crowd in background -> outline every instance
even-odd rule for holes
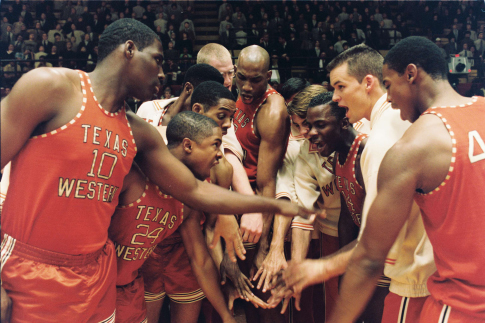
[[[289,78],[296,66],[308,72],[302,75],[316,83],[320,83],[328,78],[325,67],[335,56],[349,47],[363,43],[382,52],[389,49],[403,38],[412,35],[424,35],[436,42],[445,56],[458,55],[470,58],[479,78],[484,76],[483,62],[485,17],[481,7],[482,3],[474,1],[288,1],[218,1],[217,17],[220,22],[218,31],[220,43],[230,50],[241,49],[249,45],[256,44],[266,49],[273,58],[273,64],[278,66],[281,82]],[[120,18],[129,17],[141,21],[154,30],[163,42],[165,59],[163,67],[166,76],[164,85],[180,84],[185,72],[194,63],[194,47],[197,40],[194,7],[196,3],[189,1],[27,1],[15,0],[2,2],[1,20],[1,54],[3,74],[1,87],[11,87],[21,74],[39,66],[57,66],[90,71],[95,67],[97,56],[97,41],[99,36],[110,23]]]

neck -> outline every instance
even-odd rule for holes
[[[129,95],[129,90],[123,82],[124,76],[120,75],[121,69],[115,69],[107,63],[108,58],[105,58],[106,61],[101,62],[89,76],[91,81],[93,90],[100,105],[108,112],[117,112],[123,105],[125,100]]]
[[[381,85],[376,85],[371,91],[369,94],[370,101],[369,105],[370,105],[364,117],[368,120],[372,119],[371,118],[372,111],[375,105],[380,98],[386,93],[380,86]]]
[[[455,91],[446,79],[438,81],[432,80],[429,75],[425,75],[424,78],[416,92],[418,97],[417,104],[417,108],[420,113],[422,113],[431,107],[440,106],[456,106],[470,102],[471,98],[464,97]]]
[[[345,163],[346,160],[351,147],[358,133],[353,127],[349,127],[348,130],[343,133],[342,134],[341,138],[341,142],[339,146],[336,150],[338,152],[339,156],[339,162],[341,165]]]

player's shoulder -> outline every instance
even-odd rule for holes
[[[79,72],[65,68],[41,67],[41,68],[34,69],[23,75],[18,82],[18,87],[51,92],[65,89],[66,90],[71,90],[73,85],[81,87]]]

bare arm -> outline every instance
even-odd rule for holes
[[[286,148],[290,127],[289,120],[283,98],[276,95],[269,97],[261,109],[256,118],[257,130],[261,139],[259,150],[256,182],[258,194],[265,197],[274,198],[276,189],[276,175],[278,170],[282,163]],[[259,245],[258,253],[255,257],[255,268],[259,269],[265,257],[257,256],[263,253],[267,253],[269,246],[268,236],[273,219],[274,212],[265,212],[263,215],[263,229]]]
[[[255,195],[251,187],[245,170],[242,164],[236,156],[228,150],[226,150],[226,158],[233,168],[232,187],[237,192],[246,195]],[[248,213],[242,215],[240,228],[243,241],[257,243],[261,237],[263,225],[262,213]]]
[[[219,279],[216,267],[208,252],[200,226],[200,213],[193,211],[188,211],[189,214],[180,227],[180,231],[184,244],[187,253],[195,276],[204,293],[221,317],[224,322],[236,322],[228,310],[225,303],[224,297],[219,286]]]
[[[344,277],[342,286],[335,310],[330,322],[349,322],[355,319],[361,312],[370,298],[375,288],[376,282],[383,269],[386,256],[401,228],[407,219],[411,210],[417,182],[418,165],[412,159],[416,157],[402,145],[396,144],[386,155],[380,166],[378,180],[378,194],[370,209],[368,219],[360,240],[356,247]]]

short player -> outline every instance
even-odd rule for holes
[[[481,322],[485,320],[484,294],[485,286],[481,273],[484,266],[483,208],[480,200],[473,195],[483,190],[485,170],[483,159],[483,119],[475,117],[485,113],[485,101],[483,97],[466,98],[460,95],[453,90],[447,79],[447,63],[434,43],[423,37],[409,37],[399,42],[384,58],[383,81],[387,91],[387,98],[394,108],[398,108],[402,119],[413,123],[406,133],[387,153],[381,164],[378,182],[379,192],[370,208],[368,222],[349,266],[355,274],[350,277],[345,276],[335,317],[332,322],[350,321],[363,306],[371,292],[379,270],[383,267],[387,254],[400,230],[407,220],[414,201],[419,205],[426,230],[433,247],[437,270],[428,280],[428,287],[431,293],[420,313],[419,322]],[[344,306],[350,299],[355,309]]]
[[[115,261],[113,244],[107,239],[109,222],[118,202],[119,190],[136,154],[139,166],[148,177],[163,190],[177,198],[207,212],[235,213],[266,211],[295,215],[303,211],[288,203],[266,199],[239,195],[196,180],[190,171],[170,154],[156,130],[124,107],[124,99],[132,96],[145,101],[158,91],[163,73],[161,66],[163,55],[161,43],[153,31],[138,21],[131,19],[119,19],[106,28],[100,38],[98,64],[91,74],[60,68],[39,68],[28,73],[18,81],[8,96],[2,101],[1,118],[1,167],[12,161],[9,192],[2,211],[2,295],[12,299],[12,321],[101,321],[110,322],[114,320],[116,294],[115,289]],[[45,265],[43,270],[57,274],[46,275],[34,265],[40,262]],[[93,283],[82,287],[78,283],[88,278]],[[83,277],[76,274],[79,270],[84,271]]]

